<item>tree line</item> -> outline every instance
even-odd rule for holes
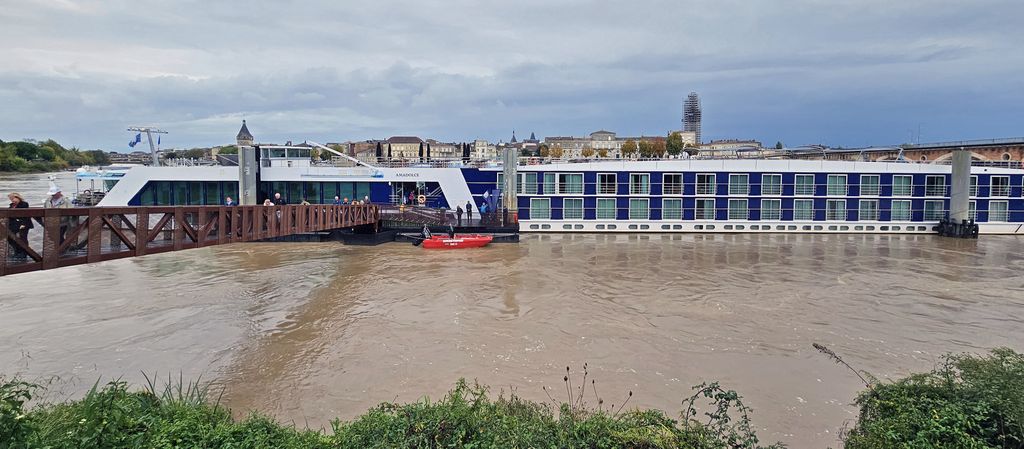
[[[27,140],[23,141],[7,142],[0,140],[0,172],[32,172],[55,171],[86,165],[102,165],[110,163],[109,157],[101,150],[91,150],[83,151],[76,147],[66,148],[51,139],[44,141]]]

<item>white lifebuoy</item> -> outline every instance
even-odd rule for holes
[[[420,194],[417,198],[417,200],[420,205],[424,205],[426,202],[426,196],[422,194]]]

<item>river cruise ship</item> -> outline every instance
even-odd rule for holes
[[[471,163],[457,160],[359,162],[353,159],[330,163],[310,161],[311,148],[263,147],[256,158],[257,204],[279,192],[287,203],[333,203],[335,198],[367,200],[377,204],[398,204],[423,202],[426,207],[453,209],[471,203],[477,214],[484,202],[492,212],[502,205],[505,172],[514,172],[518,223],[522,232],[717,233],[935,233],[938,222],[950,214],[951,165],[925,163],[766,159],[702,159],[554,161],[522,158],[514,171],[506,171],[500,162]],[[132,168],[124,172],[98,205],[103,206],[220,205],[226,196],[238,198],[240,171],[239,166],[162,166]],[[969,213],[982,234],[1024,234],[1024,169],[977,165],[971,167]]]

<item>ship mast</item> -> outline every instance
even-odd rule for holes
[[[159,129],[154,127],[130,127],[126,130],[143,133],[142,132],[146,134],[151,151],[151,153],[153,160],[153,166],[160,166],[159,160],[154,143],[152,136],[153,133],[160,134],[168,134],[168,132]]]

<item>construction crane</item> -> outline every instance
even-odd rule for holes
[[[161,134],[167,134],[169,133],[154,127],[130,127],[126,130],[141,133],[146,133],[153,160],[153,166],[160,166],[159,159],[154,142],[152,138],[152,133]]]

